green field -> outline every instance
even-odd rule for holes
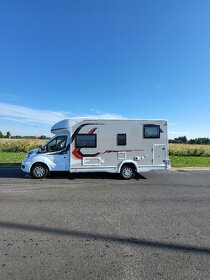
[[[171,166],[175,168],[192,167],[210,167],[210,157],[198,156],[170,156],[171,164]]]
[[[11,164],[9,165],[21,164],[28,150],[33,149],[39,146],[45,142],[45,140],[35,139],[0,139],[0,165],[5,165]]]

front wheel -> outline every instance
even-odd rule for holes
[[[31,169],[31,173],[34,178],[37,179],[41,179],[46,177],[48,173],[49,170],[48,169],[46,165],[42,163],[37,163],[33,165]]]
[[[133,178],[135,174],[134,168],[133,167],[128,165],[124,165],[121,169],[121,172],[120,172],[123,179],[128,180]]]

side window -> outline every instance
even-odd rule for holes
[[[47,144],[46,149],[47,152],[53,152],[62,150],[66,147],[67,137],[68,136],[58,136],[55,138]]]
[[[95,148],[97,145],[97,135],[95,134],[78,134],[76,137],[75,142],[76,140],[75,144],[77,148]]]
[[[117,145],[120,146],[125,146],[126,144],[126,134],[117,134]]]
[[[145,138],[160,138],[160,127],[159,125],[147,124],[149,125],[144,125],[143,130],[144,139]]]

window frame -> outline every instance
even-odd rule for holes
[[[97,146],[97,134],[89,134],[83,133],[81,134],[77,134],[75,138],[75,147],[78,148],[96,148]],[[94,145],[78,145],[78,141],[80,140],[77,138],[81,136],[95,137],[94,138]]]
[[[117,134],[117,146],[126,146],[127,144],[127,134],[125,133],[120,133],[118,134]],[[121,141],[123,141],[119,139],[118,137],[121,137],[119,136],[124,136],[125,138],[124,137],[123,142],[123,144],[119,143],[119,141]]]
[[[143,127],[143,135],[144,139],[160,139],[160,131],[161,133],[160,125],[150,124],[145,124]],[[146,134],[146,130],[147,128],[151,128],[152,127],[158,128],[158,134],[153,136],[154,135],[148,136]]]

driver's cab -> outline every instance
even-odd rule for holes
[[[49,153],[61,151],[65,149],[66,149],[67,143],[67,135],[58,135],[60,136],[56,136],[44,145],[41,148],[41,153]]]
[[[49,164],[50,166],[51,171],[64,171],[69,170],[69,154],[70,150],[69,137],[66,135],[56,135],[54,138],[50,139],[47,143],[40,147],[40,151],[39,153],[43,155],[48,162],[48,166]]]

